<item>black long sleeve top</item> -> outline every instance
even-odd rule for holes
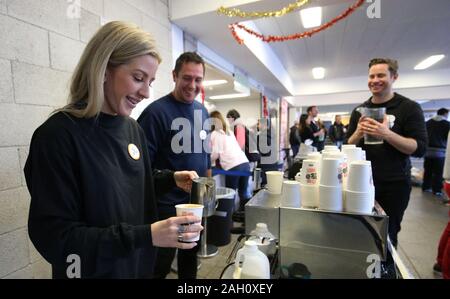
[[[81,278],[146,278],[152,276],[156,249],[152,243],[150,224],[157,220],[155,192],[155,184],[159,195],[175,186],[172,171],[152,171],[147,149],[144,133],[137,123],[129,117],[115,116],[100,113],[98,117],[88,119],[78,118],[59,112],[52,116],[34,132],[24,172],[31,199],[28,228],[30,238],[38,251],[52,266],[53,278],[65,278],[69,264],[67,260],[68,256],[75,254],[80,258]],[[154,184],[154,179],[159,181]]]
[[[371,98],[354,109],[351,116],[347,137],[350,138],[356,130],[361,114],[356,110],[360,107],[367,107],[371,108],[384,107],[392,125],[391,130],[396,133],[404,137],[416,140],[417,144],[417,149],[411,156],[420,157],[424,155],[427,147],[427,135],[423,112],[419,104],[401,95],[394,93],[394,97],[386,103],[380,104],[372,104]],[[372,170],[375,183],[387,181],[396,181],[408,179],[410,178],[411,163],[408,155],[401,152],[387,142],[377,145],[365,145],[363,139],[356,145],[363,148],[366,152],[366,158],[372,162]]]

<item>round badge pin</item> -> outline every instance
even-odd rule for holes
[[[139,160],[140,158],[140,152],[137,146],[133,144],[129,144],[128,147],[128,152],[131,158],[135,160]]]
[[[201,130],[199,134],[199,136],[201,140],[205,140],[207,136],[207,132],[205,130]]]

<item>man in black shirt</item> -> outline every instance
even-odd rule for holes
[[[324,129],[320,128],[319,123],[315,121],[315,117],[316,118],[318,114],[318,110],[317,106],[311,106],[307,108],[307,113],[311,121],[310,125],[310,129],[312,130],[314,138],[312,146],[316,147],[319,152],[323,150],[324,146],[325,133]]]
[[[447,140],[450,124],[447,120],[448,114],[448,109],[442,108],[437,111],[437,115],[426,122],[426,126],[428,135],[428,146],[424,162],[424,175],[422,189],[425,193],[431,191],[436,195],[441,197],[442,191],[443,172]]]
[[[397,235],[401,228],[400,224],[408,204],[411,190],[411,182],[410,173],[411,165],[409,157],[413,155],[419,157],[424,155],[426,149],[427,137],[423,113],[419,104],[407,98],[392,91],[392,86],[398,77],[398,62],[392,59],[376,58],[370,61],[369,66],[368,86],[372,94],[371,98],[353,110],[347,135],[349,144],[356,144],[365,150],[367,159],[372,162],[373,176],[375,188],[375,198],[389,217],[389,236],[393,246],[397,246]],[[362,117],[358,111],[358,107],[368,107],[373,108],[386,107],[386,115],[382,123],[367,117]],[[384,140],[383,144],[364,144],[363,135],[368,134]]]

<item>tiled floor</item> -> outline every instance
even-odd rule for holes
[[[410,199],[409,205],[406,211],[402,224],[402,229],[399,235],[399,252],[404,262],[409,264],[408,268],[412,271],[414,276],[418,278],[437,278],[433,272],[432,267],[435,262],[438,244],[441,234],[448,222],[448,211],[449,207],[442,204],[442,200],[430,193],[422,193],[419,187],[414,187]]]
[[[440,236],[448,221],[448,207],[442,204],[442,201],[432,194],[421,192],[420,188],[414,187],[411,196],[410,202],[404,217],[402,224],[402,230],[399,236],[399,241],[398,252],[405,265],[415,278],[439,278],[432,272],[432,267],[435,262],[437,252],[437,248]],[[201,266],[198,272],[198,278],[218,279],[223,269],[225,268],[227,259],[230,254],[237,239],[237,235],[232,235],[232,240],[230,244],[219,248],[219,254],[213,258],[200,259]],[[168,278],[177,278],[176,273],[171,273]]]

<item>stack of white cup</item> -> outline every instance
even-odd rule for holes
[[[323,210],[336,211],[343,211],[342,188],[342,175],[341,160],[334,158],[326,158],[322,160],[319,189],[319,208]]]
[[[283,207],[287,207],[300,208],[301,204],[300,183],[296,181],[291,181],[287,180],[283,182],[282,190],[281,203],[282,208]]]
[[[307,159],[303,161],[302,168],[295,178],[300,184],[301,198],[301,203],[302,207],[309,208],[314,208],[318,207],[318,192],[319,174],[319,170],[320,160]]]
[[[342,152],[347,155],[347,164],[349,165],[354,161],[366,160],[365,159],[365,157],[363,160],[363,152],[361,148],[353,146],[351,147],[349,147],[345,145],[343,145]]]
[[[346,188],[348,176],[348,171],[347,156],[345,153],[341,152],[329,152],[325,154],[323,154],[323,158],[339,159],[340,160],[340,164],[342,171],[342,186],[343,192],[342,197],[343,195],[343,200],[345,200],[345,195],[344,191]]]
[[[282,190],[283,180],[283,172],[279,171],[267,171],[266,174],[267,182],[267,186],[266,184],[267,189],[270,194],[277,195],[281,194]]]
[[[372,176],[372,169],[370,161],[353,161],[349,167],[349,175],[347,184],[345,206],[345,211],[350,212],[367,214],[371,214],[374,206],[374,188]]]
[[[324,148],[323,152],[324,151],[339,151],[339,148],[335,145],[325,145]]]

